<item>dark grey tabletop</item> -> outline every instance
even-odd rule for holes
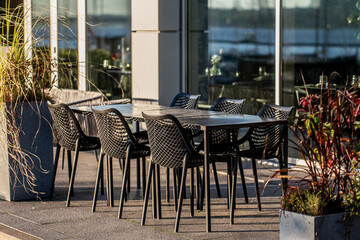
[[[136,121],[143,121],[142,112],[152,115],[171,114],[178,118],[180,122],[184,124],[195,125],[206,127],[215,128],[247,127],[263,125],[267,123],[271,124],[278,123],[286,123],[286,120],[278,120],[266,118],[262,118],[254,115],[238,114],[236,115],[219,112],[195,109],[183,109],[158,105],[142,104],[119,104],[115,105],[92,106],[94,109],[101,110],[113,108],[119,111],[124,117],[132,119]],[[72,109],[76,111],[91,111],[91,107],[73,107]]]

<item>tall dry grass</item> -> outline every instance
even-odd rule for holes
[[[1,151],[7,152],[9,157],[13,159],[9,165],[14,177],[12,181],[13,186],[21,185],[29,192],[38,194],[35,189],[36,185],[36,177],[33,171],[36,162],[41,160],[32,153],[22,150],[19,138],[22,133],[20,119],[24,104],[34,101],[37,102],[47,100],[49,97],[44,90],[52,87],[51,70],[52,62],[47,49],[36,47],[38,42],[41,41],[41,37],[25,39],[25,19],[28,14],[32,14],[21,4],[14,8],[11,8],[11,0],[5,0],[5,7],[0,7],[0,26],[1,30],[0,41],[0,115],[1,120],[0,139]],[[39,119],[43,120],[40,114],[39,105],[35,104],[33,109],[38,115]],[[40,18],[32,23],[32,28],[35,28]],[[40,167],[40,171],[46,172]]]

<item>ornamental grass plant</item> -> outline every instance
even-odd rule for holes
[[[35,165],[35,161],[41,161],[38,157],[31,153],[22,150],[19,138],[22,133],[21,126],[22,124],[19,117],[22,113],[24,104],[32,102],[36,102],[37,104],[28,105],[33,107],[35,112],[38,113],[38,119],[43,118],[40,114],[39,107],[40,102],[48,99],[49,97],[45,91],[46,88],[51,88],[52,84],[51,75],[52,63],[50,55],[47,49],[36,45],[42,40],[42,36],[34,37],[31,28],[29,38],[25,33],[25,20],[28,14],[32,14],[21,4],[12,9],[10,0],[5,0],[5,6],[0,8],[0,25],[1,29],[0,42],[0,97],[1,107],[0,111],[1,121],[1,151],[8,152],[9,157],[13,159],[9,167],[14,174],[13,185],[20,185],[24,187],[26,191],[35,193],[36,177],[32,170]],[[39,19],[32,22],[32,28],[36,28]],[[34,141],[38,136],[33,136]]]

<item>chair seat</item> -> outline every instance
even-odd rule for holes
[[[140,158],[148,156],[150,156],[150,147],[144,144],[140,144],[140,147],[136,148],[134,148],[131,152],[131,158]]]
[[[133,133],[133,134],[135,138],[139,143],[146,144],[149,142],[148,139],[147,131],[139,131],[141,132],[137,132]]]
[[[278,153],[278,148],[270,149],[266,148],[268,149],[260,148],[262,149],[248,149],[240,150],[239,155],[241,157],[253,158],[258,159],[266,159],[277,158],[278,156],[277,151]]]
[[[87,136],[86,138],[82,138],[80,142],[80,147],[79,151],[86,151],[99,149],[101,145],[100,146],[100,142],[99,138],[95,137],[91,137]],[[72,151],[76,149],[71,149]]]

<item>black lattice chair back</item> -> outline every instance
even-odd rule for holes
[[[242,114],[243,107],[245,100],[246,99],[230,99],[223,97],[218,99],[217,99],[211,107],[210,110],[213,111],[223,112],[233,114]]]
[[[53,121],[54,134],[56,134],[57,140],[61,147],[63,147],[68,150],[74,151],[75,149],[77,139],[81,137],[86,137],[82,130],[73,112],[67,105],[63,104],[48,104],[49,108]]]
[[[246,99],[231,99],[225,98],[223,97],[216,100],[209,110],[213,111],[222,112],[232,114],[242,114],[243,107],[245,100]],[[224,143],[225,145],[228,141],[230,136],[229,137],[229,132],[225,130],[216,130],[211,132],[211,144],[219,144]],[[235,138],[238,136],[231,136]]]
[[[71,168],[70,151],[75,151],[75,155],[71,173],[66,204],[66,206],[70,206],[71,196],[73,191],[73,187],[77,165],[79,152],[80,151],[96,150],[100,148],[100,143],[98,138],[94,137],[89,137],[85,135],[80,126],[73,112],[67,105],[63,104],[53,104],[47,103],[53,120],[54,135],[56,136],[58,143],[55,157],[54,170],[54,176],[56,175],[56,171],[59,157],[60,146],[68,151],[68,164],[69,174]],[[55,180],[55,176],[53,179],[52,186],[54,186]]]
[[[267,154],[269,158],[276,153],[272,152],[272,148],[275,152],[276,147],[280,144],[283,139],[283,135],[285,127],[287,127],[282,124],[274,124],[266,126],[254,128],[251,134],[250,140],[250,144],[251,148],[263,149],[266,148],[268,153]],[[272,104],[267,104],[261,108],[257,115],[262,117],[279,119],[287,119],[293,111],[294,107],[284,107]]]
[[[190,143],[189,139],[185,131],[179,122],[174,116],[170,115],[165,115],[151,116],[143,113],[147,128],[151,153],[151,158],[154,163],[164,167],[171,168],[181,168],[183,165],[183,160],[186,154],[196,154],[196,151]]]
[[[200,97],[200,95],[193,95],[182,93],[178,93],[174,98],[171,104],[170,103],[170,107],[176,107],[186,109],[195,109],[197,105],[197,103]]]
[[[98,110],[92,109],[95,119],[98,131],[98,136],[100,139],[102,152],[107,155],[114,158],[122,159],[126,157],[126,151],[129,145],[132,144],[136,145],[137,143],[124,117],[118,110],[112,108],[110,109],[102,110]]]

